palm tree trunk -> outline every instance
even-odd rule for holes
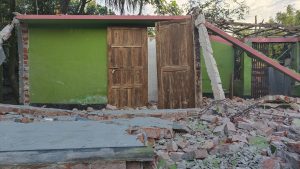
[[[142,15],[142,11],[144,3],[144,1],[142,0],[140,0],[140,4],[139,11],[138,15]]]

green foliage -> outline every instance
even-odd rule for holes
[[[124,15],[126,9],[130,12],[136,12],[134,11],[138,10],[138,15],[141,15],[142,13],[143,6],[147,5],[148,4],[156,6],[161,4],[161,0],[105,0],[106,6],[109,6],[116,10],[120,12],[121,15]]]
[[[94,15],[114,15],[115,13],[111,10],[104,6],[102,6],[96,3],[96,0],[86,1],[88,0],[46,0],[40,1],[42,0],[16,0],[16,12],[18,12],[22,14],[44,14],[53,15],[63,13],[77,15],[75,14]],[[1,11],[5,11],[4,9],[8,10],[10,8],[5,7],[5,1],[1,3],[0,2],[0,7]],[[83,8],[83,12],[80,11],[81,6]],[[63,11],[65,7],[66,11]]]
[[[266,138],[261,136],[258,136],[250,138],[249,143],[249,144],[254,146],[259,150],[264,149],[262,148],[267,148],[269,146],[268,142]]]
[[[216,21],[225,20],[244,19],[245,14],[249,13],[249,8],[246,4],[244,0],[231,0],[227,1],[217,0],[209,0],[205,1],[199,0],[191,0],[188,5],[189,5],[189,8],[195,7],[199,7],[201,11],[205,14],[206,19],[212,22]]]
[[[176,1],[177,0],[172,0],[168,3],[166,0],[162,0],[160,5],[159,3],[156,7],[155,13],[161,15],[182,15],[184,10],[181,8],[179,6]]]
[[[168,165],[166,161],[167,160],[159,159],[158,164],[156,169],[177,169],[177,168],[176,164]]]
[[[300,10],[296,10],[292,5],[288,5],[285,11],[283,12],[278,12],[276,15],[275,20],[274,18],[270,18],[269,23],[277,23],[282,24],[286,26],[293,26],[300,25]]]

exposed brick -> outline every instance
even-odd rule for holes
[[[279,161],[277,159],[271,158],[269,158],[265,160],[262,162],[262,168],[265,169],[279,169],[280,167]]]
[[[93,169],[126,169],[126,162],[124,161],[96,161],[98,162],[94,162],[90,164],[90,168]]]
[[[143,163],[141,162],[126,162],[126,169],[143,169]]]

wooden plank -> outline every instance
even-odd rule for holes
[[[216,62],[213,56],[213,52],[209,38],[207,30],[204,24],[205,23],[205,19],[203,14],[199,14],[195,22],[195,26],[198,28],[199,34],[199,40],[203,53],[205,63],[208,75],[211,81],[211,84],[214,97],[217,100],[221,100],[225,99],[225,95],[222,86],[222,84],[219,72],[217,66]]]
[[[195,79],[194,58],[193,37],[191,33],[192,28],[192,24],[191,19],[190,19],[180,21],[160,22],[156,24],[157,33],[156,37],[157,53],[158,87],[158,108],[188,108],[195,107]]]
[[[108,90],[108,103],[120,107],[133,107],[146,106],[148,99],[148,85],[147,78],[148,80],[147,48],[147,28],[118,27],[109,27],[108,30],[108,55],[108,75],[109,79]]]

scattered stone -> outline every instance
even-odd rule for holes
[[[293,119],[292,124],[293,125],[297,127],[300,127],[300,119],[295,119],[297,118]]]
[[[187,152],[192,152],[198,149],[198,146],[196,145],[188,145],[187,147],[183,149],[183,151],[189,153]]]
[[[161,128],[155,127],[144,127],[141,129],[145,134],[146,132],[147,139],[148,137],[150,138],[159,139],[161,135]]]
[[[175,163],[177,164],[177,169],[186,169],[186,162],[184,161],[179,162]]]
[[[289,151],[294,152],[300,154],[300,141],[296,141],[298,142],[289,142],[288,141],[287,146],[289,150]]]
[[[262,164],[262,168],[265,169],[280,169],[280,164],[278,160],[273,158],[268,158],[264,160],[263,160]]]
[[[95,110],[91,107],[87,107],[87,112],[93,112]]]
[[[164,160],[169,160],[170,158],[169,154],[167,152],[160,150],[156,152],[157,156]]]
[[[219,117],[217,116],[204,114],[199,118],[202,120],[212,123],[217,123],[219,121]]]
[[[176,142],[179,148],[184,149],[188,144],[188,142],[186,141],[181,140],[181,141]]]
[[[170,152],[176,152],[178,149],[178,147],[175,141],[171,141],[167,143],[167,150]]]
[[[208,153],[206,149],[201,149],[194,151],[195,155],[195,158],[198,159],[203,159],[207,157],[208,155]]]
[[[209,154],[213,155],[217,155],[218,154],[223,155],[229,152],[230,148],[229,149],[229,144],[221,144],[223,145],[218,145],[213,148],[213,149],[209,151]]]
[[[195,159],[195,152],[193,151],[191,152],[184,153],[184,155],[182,157],[183,161],[184,160],[190,161]]]
[[[107,110],[117,110],[117,107],[109,104],[107,104],[106,107]]]
[[[300,105],[296,103],[291,103],[290,105],[292,109],[297,110],[295,111],[299,111],[300,109]]]
[[[241,135],[233,135],[232,137],[232,141],[235,142],[241,142],[248,143],[247,139],[245,139],[247,138]]]
[[[215,127],[216,128],[212,131],[215,133],[219,135],[224,135],[224,132],[225,124]]]
[[[241,121],[239,121],[238,124],[238,128],[246,130],[248,130],[248,131],[253,129],[253,125],[249,123]]]
[[[16,119],[16,122],[25,123],[29,123],[33,122],[33,119],[26,117],[24,117],[20,119]]]
[[[264,136],[269,136],[273,133],[273,129],[269,127],[264,127],[266,128],[263,128],[259,130],[258,129],[258,133]]]
[[[208,140],[206,141],[205,141],[203,145],[202,144],[201,148],[205,149],[209,149],[208,150],[213,148],[214,146],[214,145],[213,141]]]
[[[157,105],[153,105],[148,108],[151,110],[157,110],[158,109]]]
[[[228,136],[236,133],[236,129],[234,124],[233,123],[229,121],[229,122],[226,123],[224,129],[224,133]]]
[[[175,162],[178,162],[183,160],[182,157],[184,154],[183,152],[170,152],[169,155],[171,159]]]
[[[295,153],[293,153],[285,151],[284,153],[284,157],[286,158],[284,158],[290,166],[290,168],[294,169],[298,169],[300,165],[300,158],[299,154]]]

